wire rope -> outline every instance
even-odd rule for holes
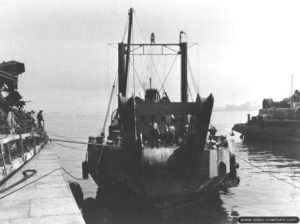
[[[145,93],[145,88],[144,88],[139,76],[134,66],[133,69],[133,70],[136,75],[139,82]],[[132,62],[130,59],[130,64],[132,64]]]
[[[163,87],[166,82],[168,78],[175,63],[176,59],[178,55],[177,54],[174,58],[172,63],[167,74],[166,75],[163,83],[162,85]]]
[[[198,93],[198,89],[199,89],[195,80],[192,69],[191,68],[190,60],[188,58],[187,62],[188,60],[188,66],[192,80],[195,92]]]
[[[63,147],[74,150],[79,151],[86,152],[86,150],[72,147],[66,145],[56,142],[53,143]]]

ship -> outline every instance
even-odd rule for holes
[[[150,43],[132,43],[132,23],[133,9],[130,9],[128,15],[128,25],[127,42],[118,43],[118,51],[117,108],[108,115],[111,121],[107,134],[104,130],[98,137],[89,136],[86,158],[82,164],[83,177],[87,178],[89,174],[103,192],[113,189],[117,186],[124,188],[140,196],[150,199],[162,199],[170,197],[182,197],[216,190],[218,186],[231,176],[236,176],[236,167],[235,159],[228,148],[226,137],[215,135],[215,129],[210,127],[210,120],[214,101],[213,94],[203,99],[198,93],[195,102],[189,102],[188,91],[188,53],[189,45],[183,39],[184,31],[180,32],[179,43],[155,43],[154,34],[150,34]],[[171,50],[172,54],[180,56],[181,93],[179,102],[173,102],[165,91],[161,92],[150,84],[143,97],[128,94],[128,73],[130,57],[135,54],[151,57],[151,52],[157,54],[157,52],[144,50],[155,47],[161,50],[159,55],[164,55],[164,51]],[[109,102],[109,109],[114,90],[112,90]],[[113,89],[117,87],[114,83]],[[136,53],[137,49],[141,50]],[[104,125],[107,121],[105,118]]]
[[[260,140],[273,141],[296,142],[300,142],[300,94],[299,90],[295,90],[293,95],[280,101],[275,101],[271,98],[263,99],[262,104],[262,109],[259,110],[258,115],[252,117],[248,114],[246,123],[238,123],[233,126],[232,130],[240,133],[242,138],[246,140]]]
[[[34,120],[32,111],[26,111],[24,108],[28,101],[24,101],[18,90],[18,85],[19,75],[25,72],[25,67],[24,63],[12,60],[10,61],[3,61],[0,65],[0,186],[4,183],[15,173],[40,151],[39,150],[47,143],[48,138],[45,131],[38,128]],[[8,125],[9,116],[15,121]]]

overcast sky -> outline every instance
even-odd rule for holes
[[[117,51],[111,47],[107,49],[107,43],[121,42],[129,8],[133,7],[144,35],[148,41],[151,32],[155,33],[157,42],[178,42],[178,35],[181,30],[187,32],[189,42],[198,42],[200,48],[194,47],[190,51],[195,57],[199,48],[199,55],[191,60],[194,75],[197,79],[199,63],[199,85],[201,97],[207,96],[211,91],[215,98],[215,106],[252,101],[261,102],[263,98],[272,98],[279,100],[289,95],[291,87],[291,75],[294,75],[294,88],[299,88],[300,70],[300,1],[278,1],[272,0],[246,1],[240,0],[234,1],[166,0],[153,1],[139,0],[135,1],[117,0],[104,1],[80,0],[15,0],[5,1],[0,0],[1,5],[0,22],[1,26],[0,39],[0,61],[16,60],[25,63],[26,71],[19,79],[19,89],[25,100],[32,100],[27,109],[43,109],[50,112],[59,111],[65,113],[93,113],[106,110],[108,93],[114,79],[117,62],[115,58]],[[172,92],[180,90],[177,74],[174,70],[174,77],[170,76],[165,90]],[[143,41],[135,19],[134,20],[134,39],[138,42]],[[163,67],[164,63],[156,60],[160,71],[167,70],[170,65]],[[149,79],[145,71],[141,78]],[[159,83],[154,81],[154,86]]]

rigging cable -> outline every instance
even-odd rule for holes
[[[165,77],[164,81],[162,85],[163,87],[164,85],[165,84],[167,80],[174,65],[177,57],[178,56],[177,54],[174,58],[169,70]]]
[[[200,70],[199,71],[200,66],[199,63],[200,65],[199,60],[199,44],[197,44],[197,77],[198,75],[197,80],[198,84],[197,82],[198,86],[198,95],[199,93],[199,88],[200,90],[199,84]]]
[[[154,61],[152,55],[150,55],[150,58],[153,66],[156,74],[158,78],[161,85],[161,89],[162,88],[164,92],[166,92],[164,88],[163,84],[161,80],[157,69],[154,63]]]
[[[111,93],[109,100],[108,106],[105,118],[102,130],[101,134],[102,133],[106,132],[105,131],[107,121],[111,105],[111,104],[113,97],[114,90],[115,88],[116,79],[115,77],[114,83],[112,88]]]
[[[124,30],[122,39],[122,43],[123,43],[127,32],[128,21],[128,17],[126,15],[126,21]]]
[[[138,27],[144,41],[145,43],[146,41],[146,40],[141,28],[141,27],[137,18],[136,13],[137,12],[133,11],[134,15],[135,16]]]
[[[143,58],[142,60],[142,55],[139,55],[139,60],[140,68],[142,68],[142,72],[141,70],[140,76],[143,77],[143,74],[148,73],[144,71],[146,70],[143,69],[144,68],[146,67]],[[144,85],[143,88],[144,89],[145,89]]]
[[[150,58],[155,71],[161,85],[164,92],[166,92],[165,90],[162,82],[157,69],[154,63],[154,62],[153,58],[151,54],[149,54]],[[140,25],[137,18],[136,13],[134,10],[134,15],[136,19],[136,21],[138,25],[139,30],[143,38],[145,43],[146,43],[146,41],[145,36],[144,36]],[[148,52],[149,53],[149,50],[147,50]]]
[[[188,66],[192,80],[195,92],[198,93],[200,92],[197,92],[199,89],[195,80],[192,69],[191,68],[190,62],[189,57],[187,61],[188,61]]]
[[[137,72],[134,66],[133,65],[133,70],[137,77],[140,84],[144,91],[145,93],[145,89],[143,85]],[[129,60],[130,64],[132,64],[131,59],[130,62]]]
[[[109,62],[109,48],[108,50],[109,47],[107,42],[107,67],[106,68],[107,72],[106,70],[107,75],[108,87],[110,86],[109,77],[110,77]],[[107,90],[108,98],[109,96],[109,87]]]
[[[191,90],[188,84],[187,86],[192,100],[193,102],[193,98]]]

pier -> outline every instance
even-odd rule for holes
[[[85,223],[67,182],[64,180],[59,159],[53,151],[53,146],[48,144],[42,149],[37,152],[34,157],[23,166],[0,187],[0,223],[6,224],[19,223],[58,223],[62,224],[67,223],[81,224]],[[26,170],[25,175],[22,173]]]

